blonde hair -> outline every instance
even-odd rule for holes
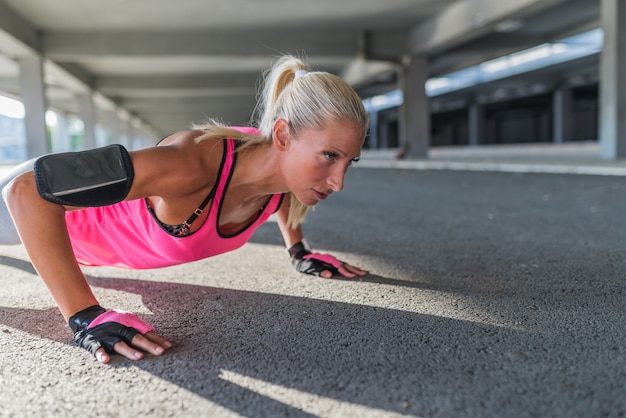
[[[302,130],[323,128],[328,122],[348,122],[362,127],[365,134],[369,123],[369,118],[361,99],[352,87],[339,77],[330,73],[314,71],[300,59],[290,55],[284,55],[275,60],[271,68],[264,73],[262,93],[259,97],[252,123],[260,129],[260,136],[250,135],[218,125],[196,127],[205,130],[210,136],[222,136],[242,140],[246,147],[271,142],[274,123],[279,119],[283,119],[288,122],[290,135],[297,136]],[[297,227],[304,219],[308,208],[291,194],[288,227]]]
[[[361,99],[351,86],[337,76],[326,72],[312,71],[301,59],[287,55],[277,59],[271,69],[266,73],[263,93],[257,106],[256,112],[259,117],[258,125],[263,137],[271,137],[274,122],[281,118],[288,121],[291,135],[297,135],[301,130],[322,128],[325,124],[332,121],[351,122],[363,128],[365,133],[369,122],[369,118]]]

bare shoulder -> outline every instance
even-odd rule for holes
[[[135,174],[133,195],[138,197],[151,196],[171,196],[192,194],[204,189],[212,187],[221,163],[223,148],[219,139],[209,138],[201,139],[204,132],[191,130],[174,133],[163,140],[158,145],[131,152]]]
[[[164,138],[159,142],[157,146],[162,146],[183,145],[193,142],[204,134],[204,132],[199,130],[184,130],[173,133]]]

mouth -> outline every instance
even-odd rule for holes
[[[316,190],[313,190],[316,196],[319,200],[325,200],[328,196],[328,194],[322,193]]]

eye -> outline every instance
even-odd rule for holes
[[[350,161],[350,165],[355,164],[353,163],[358,163],[360,160],[360,156],[358,157],[356,157],[351,160]]]
[[[330,161],[334,161],[338,156],[337,154],[333,152],[325,151],[323,153],[326,159]]]

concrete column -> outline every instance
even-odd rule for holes
[[[84,124],[83,149],[91,149],[96,147],[95,128],[96,121],[95,108],[91,92],[86,93],[77,94],[77,98],[80,108],[80,112],[79,116]]]
[[[426,94],[425,85],[428,78],[428,64],[426,55],[412,55],[403,63],[402,85],[404,101],[400,119],[401,143],[401,147],[405,148],[407,157],[418,158],[423,158],[427,156],[430,143],[430,115],[429,100]]]
[[[390,121],[388,118],[384,118],[382,122],[383,123],[379,123],[378,147],[380,149],[387,149],[391,148],[392,142],[390,136],[390,129],[389,127]],[[400,148],[403,148],[401,144],[400,143]]]
[[[67,118],[65,114],[57,114],[58,133],[59,131],[60,145],[62,151],[72,151],[72,144],[70,136],[68,127]]]
[[[626,3],[622,0],[601,0],[601,23],[604,33],[604,45],[600,60],[600,112],[599,131],[600,153],[602,158],[609,160],[620,158],[626,158],[626,76],[622,75],[626,73],[626,31],[620,29],[626,27]]]
[[[572,94],[571,89],[565,87],[561,87],[554,92],[553,97],[553,143],[562,143],[573,139],[572,130],[573,125],[572,120]]]
[[[484,131],[485,122],[484,109],[482,105],[477,103],[471,103],[468,109],[468,131],[469,136],[468,141],[470,146],[480,145],[478,144],[484,143],[484,139],[485,129]]]
[[[66,115],[61,113],[57,113],[57,124],[56,131],[58,136],[56,145],[58,146],[58,149],[53,149],[54,152],[65,152],[72,151],[72,145],[68,127],[67,119]]]
[[[59,123],[60,115],[56,112],[54,113],[55,117],[53,118],[46,116],[46,123],[49,128],[49,134],[50,148],[52,152],[57,152],[64,147],[62,142],[64,138],[61,135],[59,127],[60,121]]]
[[[25,109],[25,120],[26,152],[28,158],[39,156],[50,152],[50,147],[48,139],[45,116],[47,106],[46,101],[43,68],[43,58],[39,55],[32,54],[19,57],[21,98]]]
[[[378,125],[379,117],[378,118],[379,113],[378,111],[374,111],[369,114],[370,118],[369,135],[369,141],[370,149],[379,149],[379,129]]]

